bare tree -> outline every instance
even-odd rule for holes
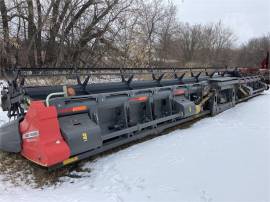
[[[158,53],[158,57],[161,62],[165,63],[170,59],[169,56],[170,55],[172,54],[173,50],[173,44],[172,42],[177,32],[176,15],[176,8],[174,4],[170,2],[169,3],[167,8],[165,11],[166,13],[164,18],[163,19],[163,23],[160,24],[159,29],[159,33],[158,40],[159,40],[157,48],[156,48]]]
[[[200,55],[200,59],[203,63],[207,63],[211,65],[228,65],[231,57],[230,53],[236,38],[232,31],[227,27],[224,26],[221,21],[217,23],[205,25],[203,29],[203,34],[201,42],[201,46],[202,50]]]
[[[183,63],[184,64],[185,64],[192,61],[194,58],[196,51],[198,51],[199,50],[201,46],[202,34],[203,30],[201,25],[191,25],[187,23],[185,24],[180,24],[177,31],[177,37],[176,41],[179,51],[182,55],[181,56]]]
[[[193,63],[195,65],[223,65],[228,64],[229,54],[233,45],[235,39],[234,35],[231,30],[226,27],[220,22],[215,24],[201,25],[199,24],[191,25],[187,23],[183,24],[180,23],[178,26],[177,32],[175,40],[175,46],[174,50],[178,53],[178,58],[180,58],[182,64],[184,65]]]
[[[10,42],[9,35],[9,23],[7,11],[7,8],[4,0],[0,0],[0,8],[2,21],[3,35],[4,52],[3,55],[2,65],[7,66],[11,65],[10,64],[10,49],[9,40]]]
[[[261,37],[251,39],[246,43],[242,44],[240,48],[234,52],[236,52],[235,62],[235,65],[239,66],[254,67],[258,67],[265,56],[267,51],[269,51],[270,49],[270,33],[268,33],[268,34]]]
[[[97,65],[140,66],[144,65],[148,66],[174,63],[178,65],[221,65],[237,63],[243,63],[243,57],[246,64],[254,65],[269,46],[269,35],[258,39],[253,39],[236,50],[234,44],[235,37],[232,31],[221,23],[203,25],[199,24],[193,25],[176,21],[176,7],[171,1],[159,0],[44,0],[0,0],[1,21],[0,26],[0,42],[1,46],[0,65],[5,67],[13,65],[30,66],[76,66]]]

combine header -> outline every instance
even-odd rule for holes
[[[237,69],[219,68],[195,68],[191,69],[183,68],[135,68],[129,69],[107,68],[85,68],[81,69],[65,68],[20,68],[22,69],[2,71],[8,83],[1,92],[2,109],[7,112],[8,117],[14,119],[0,128],[0,149],[7,152],[19,153],[31,161],[44,167],[55,168],[75,162],[116,147],[145,137],[149,135],[158,134],[164,130],[209,114],[214,115],[233,107],[238,103],[258,95],[268,89],[267,78],[257,72],[243,76],[241,71]],[[69,80],[75,79],[76,84],[56,85],[45,85],[39,86],[30,83],[40,84],[43,77],[50,81],[56,77],[60,79],[65,77]],[[101,78],[121,78],[118,82],[89,83],[90,79]],[[82,77],[86,77],[84,81],[80,81]]]

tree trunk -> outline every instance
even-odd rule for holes
[[[9,33],[8,18],[6,5],[4,0],[0,0],[0,8],[2,20],[3,30],[3,38],[5,55],[3,60],[2,63],[3,66],[9,66],[11,65],[10,54],[9,35]]]
[[[40,0],[36,0],[37,9],[38,19],[38,29],[36,39],[37,58],[37,64],[41,67],[43,65],[42,56],[42,43],[41,39],[42,21],[42,13]]]
[[[57,35],[59,32],[61,25],[63,22],[66,14],[68,10],[70,3],[71,5],[71,0],[66,0],[63,8],[61,13],[59,13],[59,5],[60,1],[56,2],[53,8],[53,15],[52,22],[52,26],[50,30],[50,37],[48,43],[46,54],[46,62],[49,63],[53,64],[57,63],[57,52],[56,39]],[[61,45],[60,43],[59,45]]]
[[[33,4],[32,0],[27,0],[28,8],[28,47],[28,61],[31,67],[35,67],[36,63],[35,56],[36,36],[36,28],[34,23],[34,19]]]

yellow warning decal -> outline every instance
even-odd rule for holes
[[[82,135],[82,140],[85,142],[89,141],[88,140],[88,134],[85,132],[83,132]]]
[[[63,165],[66,165],[74,162],[80,159],[76,156],[71,158],[70,158],[63,161]]]
[[[199,105],[195,105],[195,109],[197,115],[198,114],[201,112],[201,106]]]

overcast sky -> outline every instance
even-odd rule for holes
[[[177,17],[182,21],[192,23],[203,23],[216,22],[220,20],[226,25],[230,27],[236,34],[238,38],[238,44],[246,41],[250,38],[260,36],[267,33],[270,33],[270,0],[172,0],[177,5],[178,11]]]

